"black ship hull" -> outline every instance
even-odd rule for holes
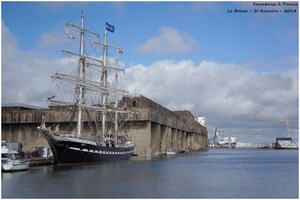
[[[63,165],[84,164],[88,164],[99,163],[107,161],[128,160],[132,155],[134,150],[134,146],[122,147],[102,146],[93,141],[86,140],[75,138],[56,136],[52,135],[48,130],[39,127],[38,128],[44,137],[47,141],[52,151],[55,165]]]

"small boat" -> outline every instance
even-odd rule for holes
[[[168,151],[167,150],[166,155],[176,155],[176,152],[172,151]]]
[[[1,149],[1,159],[2,171],[3,169],[3,164],[4,164],[11,160],[14,155],[14,154],[18,154],[18,152],[14,150],[12,150],[8,148],[6,147],[8,146],[2,146]]]
[[[187,151],[183,148],[180,148],[178,151],[178,153],[185,153]]]
[[[1,151],[1,160],[2,170],[5,171],[15,171],[28,170],[29,166],[29,162],[22,160],[16,159],[15,155],[19,154],[17,153],[19,152],[10,149],[5,146],[2,146]]]
[[[16,160],[12,159],[8,161],[7,162],[2,164],[3,171],[9,172],[10,171],[19,171],[28,170],[29,166],[29,162],[21,160],[15,159]]]
[[[177,154],[175,153],[177,153],[175,149],[170,149],[168,150],[167,150],[165,154],[170,156],[175,155]]]

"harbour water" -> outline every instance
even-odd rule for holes
[[[177,155],[173,157],[165,157],[153,160],[135,160],[89,165],[62,167],[48,166],[32,167],[27,171],[11,173],[2,173],[2,198],[298,198],[298,150],[282,150],[248,149],[211,149],[206,152],[193,152]]]

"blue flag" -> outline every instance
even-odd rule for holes
[[[106,30],[112,32],[113,34],[115,27],[114,26],[106,22]]]

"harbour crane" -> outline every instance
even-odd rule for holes
[[[294,122],[299,120],[294,120],[286,118],[287,119],[281,120],[279,121],[284,122],[285,122],[287,129],[287,133],[288,137],[290,137],[289,126],[289,122]]]

